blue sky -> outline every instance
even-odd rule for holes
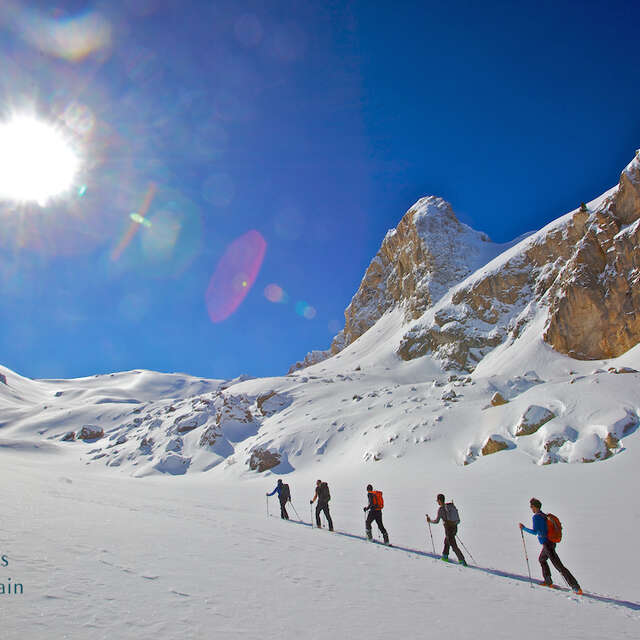
[[[66,126],[81,154],[83,166],[72,193],[44,207],[0,203],[0,363],[30,377],[74,377],[137,368],[186,372],[197,376],[228,378],[244,373],[261,376],[282,374],[309,350],[326,348],[343,323],[343,313],[384,236],[419,197],[434,194],[449,199],[462,221],[502,242],[539,227],[613,186],[640,143],[637,35],[640,7],[630,2],[344,2],[141,0],[102,2],[59,2],[53,12],[48,2],[10,2],[0,9],[0,94],[3,119],[26,108]],[[241,288],[233,311],[223,320],[206,305],[209,283],[229,271],[218,265],[236,240],[247,237],[238,261],[256,259],[258,233],[265,243],[264,258]],[[151,227],[132,222],[131,213],[143,211]]]

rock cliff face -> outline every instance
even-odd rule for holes
[[[517,338],[538,307],[546,307],[548,313],[543,339],[557,351],[578,359],[599,359],[619,356],[640,341],[640,248],[640,160],[637,156],[623,172],[619,186],[596,201],[592,208],[582,207],[521,242],[454,289],[447,300],[407,333],[399,346],[398,353],[405,360],[434,352],[446,368],[470,370],[492,349],[505,341]]]
[[[599,359],[619,356],[640,341],[640,151],[622,173],[619,185],[597,200],[562,217],[540,231],[515,244],[495,245],[484,235],[459,222],[448,203],[434,196],[419,200],[403,217],[397,228],[388,232],[367,270],[359,288],[345,312],[345,325],[327,352],[315,352],[291,369],[311,365],[342,350],[370,328],[389,308],[402,307],[408,327],[396,353],[407,361],[430,353],[441,361],[443,368],[470,371],[497,345],[516,339],[541,307],[548,311],[542,338],[557,351],[579,359]]]
[[[600,359],[619,356],[640,342],[640,160],[637,156],[622,174],[618,191],[611,195],[599,210],[593,212],[586,221],[585,232],[573,252],[564,270],[552,287],[550,297],[549,321],[543,338],[557,350],[578,359]]]

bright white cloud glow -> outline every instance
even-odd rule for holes
[[[71,187],[79,165],[78,158],[62,134],[49,124],[29,116],[19,116],[0,124],[0,198],[20,202],[36,202],[43,206],[51,198],[64,192]]]

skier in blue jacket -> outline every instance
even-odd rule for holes
[[[279,498],[281,513],[281,518],[289,520],[289,517],[286,508],[286,503],[291,500],[289,485],[282,482],[282,479],[278,479],[277,484],[273,491],[270,493],[266,493],[267,497],[272,496],[277,493]]]
[[[539,560],[542,570],[544,580],[541,584],[544,586],[553,587],[548,560],[550,560],[554,566],[563,576],[573,591],[582,595],[581,587],[575,578],[571,573],[563,564],[555,551],[556,543],[549,540],[547,536],[548,532],[547,517],[541,510],[541,501],[536,498],[531,498],[530,503],[530,507],[534,515],[532,520],[533,528],[529,529],[522,523],[518,523],[521,530],[533,535],[537,535],[539,541],[542,546],[542,550],[539,556]]]

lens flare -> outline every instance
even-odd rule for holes
[[[302,317],[309,320],[313,319],[316,315],[316,309],[304,301],[300,301],[296,303],[295,308],[296,313]]]
[[[205,295],[205,300],[208,313],[212,322],[217,323],[223,321],[233,314],[243,301],[254,283],[260,270],[266,250],[266,242],[258,231],[251,230],[238,238],[229,246],[221,258],[211,279]]]
[[[126,233],[115,248],[111,251],[111,260],[116,261],[118,260],[135,235],[139,228],[138,222],[132,218],[132,223]],[[136,216],[140,218],[144,218],[155,196],[157,189],[157,185],[154,183],[150,183],[144,198],[144,200],[139,212],[136,212]]]
[[[267,299],[268,300],[273,303],[281,303],[286,302],[286,294],[282,288],[276,284],[273,283],[266,286],[264,290],[264,294]]]
[[[140,224],[148,228],[152,226],[152,222],[148,220],[136,212],[132,212],[129,217],[134,222],[138,224]]]
[[[12,27],[18,35],[38,49],[52,56],[58,57],[73,62],[78,62],[90,55],[101,51],[108,50],[112,39],[112,26],[108,19],[97,11],[88,10],[77,15],[68,17],[48,17],[43,13],[36,10],[18,9],[12,17]]]

